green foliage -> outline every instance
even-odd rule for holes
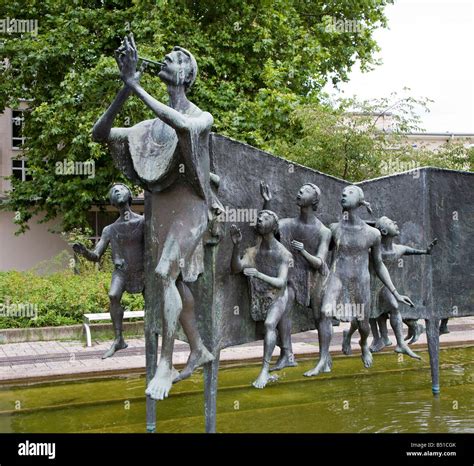
[[[420,166],[430,166],[458,170],[474,171],[474,147],[466,147],[466,141],[458,140],[456,141],[449,141],[442,145],[437,151],[433,151],[425,147],[421,147],[417,150],[412,149],[420,164]]]
[[[295,138],[287,119],[297,106],[317,101],[320,89],[329,80],[335,82],[346,80],[349,70],[358,59],[365,70],[375,64],[373,55],[378,49],[373,37],[374,29],[385,26],[384,7],[393,0],[310,1],[306,0],[201,0],[197,1],[93,0],[0,0],[0,18],[15,18],[21,10],[23,18],[38,19],[39,34],[7,35],[1,37],[0,58],[10,63],[2,69],[0,83],[0,109],[17,106],[21,99],[31,99],[25,125],[26,145],[33,181],[13,183],[14,190],[6,207],[20,213],[18,224],[22,231],[35,213],[45,212],[44,222],[61,215],[65,231],[85,224],[85,214],[93,202],[104,199],[109,183],[122,179],[103,147],[91,141],[90,132],[94,123],[113,99],[121,85],[113,55],[123,36],[130,30],[134,32],[140,55],[160,60],[174,45],[180,44],[193,52],[198,60],[200,75],[190,99],[214,115],[216,131],[269,150],[274,150],[277,134],[283,134],[290,141]],[[117,126],[132,125],[153,115],[135,98],[130,98],[116,122]],[[56,163],[64,161],[95,161],[95,177],[62,175],[55,173]],[[357,21],[365,27],[359,32],[339,32],[326,27],[332,19]],[[142,79],[144,87],[157,98],[163,100],[166,95],[164,85],[156,78],[147,73]]]
[[[426,166],[463,170],[472,170],[474,149],[465,147],[463,143],[447,143],[435,151],[425,147],[413,147],[405,133],[420,132],[420,110],[427,111],[429,99],[400,98],[394,93],[387,98],[364,101],[354,99],[342,99],[336,102],[323,102],[297,106],[290,114],[290,121],[292,138],[278,138],[275,143],[277,153],[289,159],[318,170],[353,182],[419,167]]]
[[[0,272],[0,302],[5,308],[14,309],[14,305],[28,306],[38,314],[34,320],[30,317],[15,317],[0,316],[0,328],[17,328],[68,325],[82,323],[83,313],[107,312],[109,307],[108,291],[112,274],[93,270],[77,275],[71,271],[59,272],[46,276],[40,276],[33,272]],[[128,310],[142,310],[144,306],[142,294],[132,295],[125,292],[122,302],[123,307]]]

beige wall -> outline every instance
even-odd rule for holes
[[[407,141],[411,144],[415,144],[419,148],[423,148],[435,151],[448,142],[455,143],[462,143],[465,148],[474,146],[474,134],[454,133],[412,133],[406,135]]]
[[[47,228],[53,228],[55,223],[37,224],[38,217],[33,218],[29,223],[30,229],[24,234],[15,237],[18,226],[13,223],[14,213],[10,212],[0,211],[0,271],[13,270],[24,270],[29,269],[42,261],[50,259],[69,247],[59,235],[50,233]],[[4,178],[12,175],[12,166],[11,161],[12,157],[22,154],[22,150],[12,149],[12,110],[7,108],[0,116],[0,198],[5,197],[5,192],[10,189],[10,183]],[[23,101],[19,108],[26,108],[27,104]]]
[[[66,249],[73,253],[67,244],[60,235],[51,233],[47,230],[54,227],[55,223],[37,224],[38,217],[33,217],[29,223],[30,229],[26,233],[16,236],[14,234],[18,227],[13,223],[14,213],[0,211],[0,271],[15,270],[26,270],[38,264],[39,262],[50,259]]]

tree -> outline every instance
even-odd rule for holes
[[[426,166],[463,170],[472,169],[474,149],[466,147],[463,142],[446,144],[434,151],[424,147],[414,148],[405,134],[420,130],[420,110],[428,110],[429,99],[411,97],[401,98],[394,92],[389,97],[367,101],[359,101],[355,98],[349,99],[341,99],[335,102],[326,101],[298,106],[291,114],[290,119],[292,139],[280,138],[275,141],[276,151],[288,159],[329,174],[355,182],[379,176]],[[383,128],[380,124],[384,119],[388,121]]]
[[[111,181],[121,179],[104,149],[91,141],[90,132],[95,121],[111,101],[120,85],[113,53],[126,33],[133,30],[141,56],[159,59],[178,43],[196,54],[200,68],[200,76],[192,94],[193,101],[213,114],[215,122],[214,130],[265,149],[274,150],[276,137],[293,139],[288,121],[291,111],[299,105],[317,101],[320,89],[328,81],[345,81],[353,64],[358,60],[365,69],[377,63],[372,56],[378,49],[373,37],[374,29],[387,25],[383,8],[394,0],[320,1],[298,0],[155,1],[99,0],[1,0],[0,17],[18,17],[39,19],[39,34],[3,35],[0,53],[4,64],[0,84],[0,107],[16,107],[20,99],[30,99],[30,109],[25,119],[26,150],[33,181],[19,183],[13,180],[13,189],[6,207],[16,211],[20,229],[24,230],[33,214],[45,211],[44,221],[61,215],[65,231],[85,224],[85,215],[91,204],[103,198]],[[137,99],[131,98],[127,103],[116,124],[126,126],[152,116]],[[90,161],[95,162],[95,177],[63,175],[55,170],[56,163]],[[159,98],[164,98],[165,91],[159,79],[147,73],[143,78],[145,88]],[[336,22],[360,25],[356,30],[333,27]]]
[[[429,166],[457,170],[474,171],[474,147],[467,144],[468,140],[459,140],[457,141],[449,141],[443,144],[438,150],[434,151],[424,147],[417,149],[411,149],[420,166]]]

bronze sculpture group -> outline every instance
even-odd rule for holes
[[[111,188],[111,202],[120,209],[120,219],[105,230],[94,252],[88,251],[81,245],[74,245],[74,250],[92,260],[99,260],[110,241],[115,267],[110,292],[111,311],[116,337],[105,358],[126,347],[122,334],[122,309],[119,302],[124,291],[142,292],[147,282],[158,288],[160,298],[147,309],[145,321],[147,368],[147,394],[150,400],[162,400],[168,396],[172,384],[190,376],[195,369],[212,361],[215,357],[204,344],[199,331],[194,308],[194,297],[189,285],[204,272],[204,249],[206,235],[214,231],[216,219],[224,209],[210,183],[218,184],[218,177],[211,173],[209,139],[214,117],[189,101],[186,95],[197,77],[197,63],[192,54],[184,48],[175,47],[165,58],[158,75],[168,88],[169,105],[156,100],[140,86],[141,69],[137,69],[139,59],[133,35],[126,38],[115,54],[123,86],[110,106],[94,125],[93,134],[94,141],[107,143],[115,163],[129,179],[144,188],[150,196],[152,242],[157,245],[152,261],[156,276],[149,283],[143,276],[145,258],[143,243],[144,218],[130,211],[130,190],[121,184]],[[371,209],[360,187],[353,185],[344,187],[340,201],[342,216],[340,221],[327,227],[315,216],[322,193],[314,183],[303,183],[295,198],[299,211],[298,217],[281,219],[269,208],[272,198],[270,187],[263,181],[260,188],[264,203],[256,222],[257,244],[241,253],[242,232],[233,224],[230,228],[230,236],[234,245],[229,273],[244,273],[248,280],[251,317],[264,323],[264,356],[261,372],[252,384],[261,389],[278,378],[269,372],[297,365],[291,345],[291,317],[296,305],[311,308],[318,331],[320,357],[315,367],[303,374],[308,377],[331,371],[332,361],[329,351],[334,320],[351,322],[351,332],[344,332],[344,352],[349,353],[351,334],[359,329],[363,364],[367,368],[372,365],[372,354],[387,344],[385,316],[389,315],[397,340],[397,351],[416,357],[403,340],[399,304],[413,306],[412,300],[398,292],[390,277],[389,264],[403,254],[429,254],[435,241],[425,250],[417,250],[391,242],[398,232],[395,222],[383,216],[372,227],[357,214],[361,206]],[[131,95],[137,96],[154,112],[156,118],[141,122],[130,128],[114,128],[112,124],[126,100]],[[186,367],[179,373],[173,366],[173,348],[180,322],[191,348]],[[280,347],[280,356],[274,367],[269,366],[276,344]],[[158,362],[158,330],[163,338],[160,357]],[[371,326],[375,337],[371,348],[368,343]]]

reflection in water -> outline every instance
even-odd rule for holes
[[[363,369],[359,356],[334,358],[333,373],[310,379],[302,377],[303,372],[312,366],[313,359],[300,361],[300,366],[282,371],[279,382],[259,391],[249,385],[260,369],[257,364],[221,369],[219,377],[218,414],[217,424],[219,432],[474,432],[474,347],[441,351],[441,396],[435,397],[431,394],[430,373],[427,353],[423,354],[424,362],[415,361],[408,358],[400,362],[395,354],[377,354],[372,369]],[[142,377],[125,377],[121,378],[48,384],[0,390],[0,432],[143,432],[145,415],[144,389],[145,383]],[[195,374],[192,378],[176,385],[170,398],[158,404],[158,429],[162,432],[204,432],[202,374]],[[21,401],[21,410],[14,410],[15,399]]]

